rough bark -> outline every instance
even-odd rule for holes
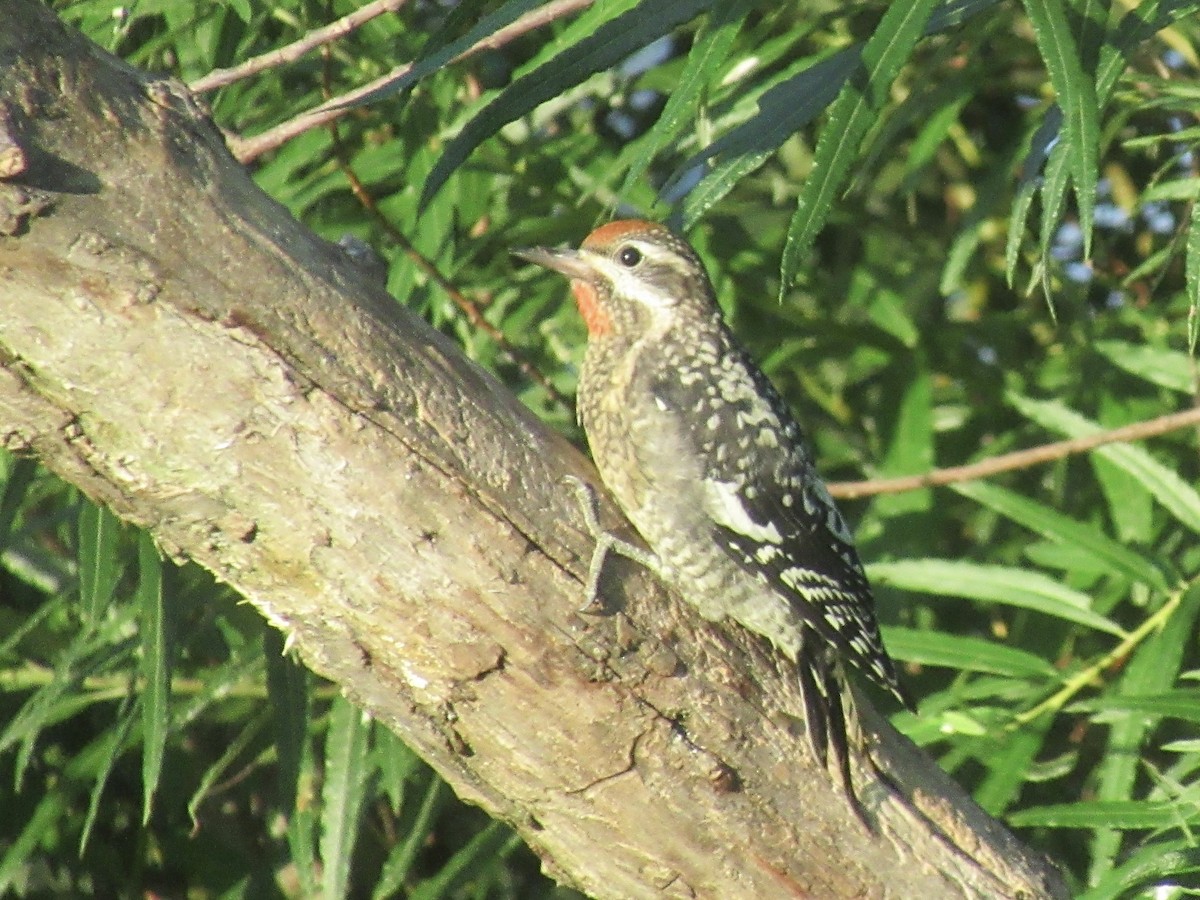
[[[281,629],[305,662],[394,729],[468,799],[516,826],[557,877],[597,897],[1065,897],[1055,870],[982,813],[933,763],[863,704],[864,742],[886,779],[855,759],[872,831],[854,819],[832,779],[805,752],[797,687],[759,643],[701,621],[642,572],[618,564],[607,584],[613,603],[602,616],[577,613],[590,542],[564,475],[594,476],[585,460],[441,336],[402,310],[337,249],[310,233],[256,188],[179,85],[140,74],[66,30],[35,0],[9,0],[7,21],[23,23],[0,33],[0,433],[7,447],[29,453],[125,518],[150,530],[169,553],[195,560],[235,587]]]

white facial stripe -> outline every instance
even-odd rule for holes
[[[591,265],[611,282],[615,293],[640,304],[652,312],[661,313],[672,310],[677,304],[676,299],[650,283],[635,270],[625,267],[607,256],[585,249],[580,251]],[[653,244],[634,239],[623,243],[636,247],[647,260],[686,272],[686,267],[678,256],[667,252]]]

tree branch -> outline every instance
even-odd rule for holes
[[[19,178],[0,183],[0,219],[7,224],[0,273],[0,436],[153,534],[170,554],[195,560],[237,589],[282,630],[305,661],[396,731],[464,797],[513,824],[557,876],[598,897],[1063,897],[1055,870],[978,809],[929,759],[860,702],[865,737],[853,766],[874,831],[856,821],[831,777],[808,757],[797,717],[802,708],[795,679],[759,642],[705,623],[638,570],[624,570],[605,584],[615,608],[598,617],[576,613],[590,543],[564,475],[594,478],[586,461],[440,335],[402,310],[337,249],[304,229],[256,187],[179,85],[146,79],[63,28],[37,0],[11,0],[20,28],[0,30],[0,105],[29,164]]]
[[[237,159],[245,163],[252,161],[264,153],[307,131],[333,122],[352,111],[360,101],[372,94],[383,90],[406,75],[413,67],[414,63],[409,62],[396,67],[389,73],[365,85],[328,100],[313,108],[250,138],[227,133],[226,138],[230,150]],[[451,61],[455,63],[488,49],[498,48],[561,17],[591,5],[594,0],[552,0],[542,6],[527,13],[504,28],[478,41]]]
[[[829,484],[831,496],[852,499],[880,494],[897,493],[929,487],[980,479],[1004,472],[1027,468],[1089,451],[1108,444],[1133,442],[1188,427],[1200,425],[1200,406],[1105,431],[1005,454],[971,464],[934,470],[923,474],[884,479]]]
[[[257,56],[231,68],[214,70],[187,85],[194,94],[205,93],[258,74],[269,69],[295,61],[314,49],[343,37],[377,16],[398,10],[408,0],[373,0],[349,14],[321,28],[312,30],[299,39],[288,45]]]

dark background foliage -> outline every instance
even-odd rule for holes
[[[237,139],[264,133],[311,107],[416,60],[405,84],[248,160],[260,185],[325,238],[360,237],[387,258],[391,293],[455,339],[552,425],[578,438],[571,403],[584,329],[558,281],[512,260],[510,247],[577,240],[612,215],[663,218],[686,233],[707,261],[732,324],[805,422],[822,470],[831,482],[919,473],[1158,417],[1194,404],[1200,229],[1196,224],[1197,3],[1054,0],[885,3],[596,2],[452,65],[447,61],[539,3],[412,0],[325,48],[206,93],[215,121]],[[19,896],[274,896],[563,897],[510,830],[460,803],[407,748],[286,657],[279,636],[199,569],[162,562],[152,544],[25,459],[5,457],[0,526],[0,885]],[[1194,896],[1200,893],[1197,643],[1200,509],[1196,431],[1181,430],[976,480],[845,502],[876,588],[886,637],[921,711],[893,717],[989,810],[1062,864],[1081,897]],[[190,82],[286,44],[356,8],[354,2],[173,0],[56,2],[62,17],[132,64]]]

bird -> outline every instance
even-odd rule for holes
[[[765,639],[795,667],[801,691],[809,748],[824,769],[831,750],[845,791],[856,805],[850,770],[847,710],[841,683],[846,662],[907,707],[913,708],[881,639],[872,592],[849,528],[817,472],[803,434],[785,402],[724,321],[708,272],[690,244],[660,223],[632,219],[611,222],[593,230],[576,249],[536,247],[514,251],[516,256],[566,276],[589,336],[577,388],[577,414],[603,484],[649,548],[648,552],[601,530],[593,493],[584,488],[584,515],[597,541],[589,572],[588,596],[593,601],[606,555],[614,550],[648,567],[709,621],[730,620]]]

